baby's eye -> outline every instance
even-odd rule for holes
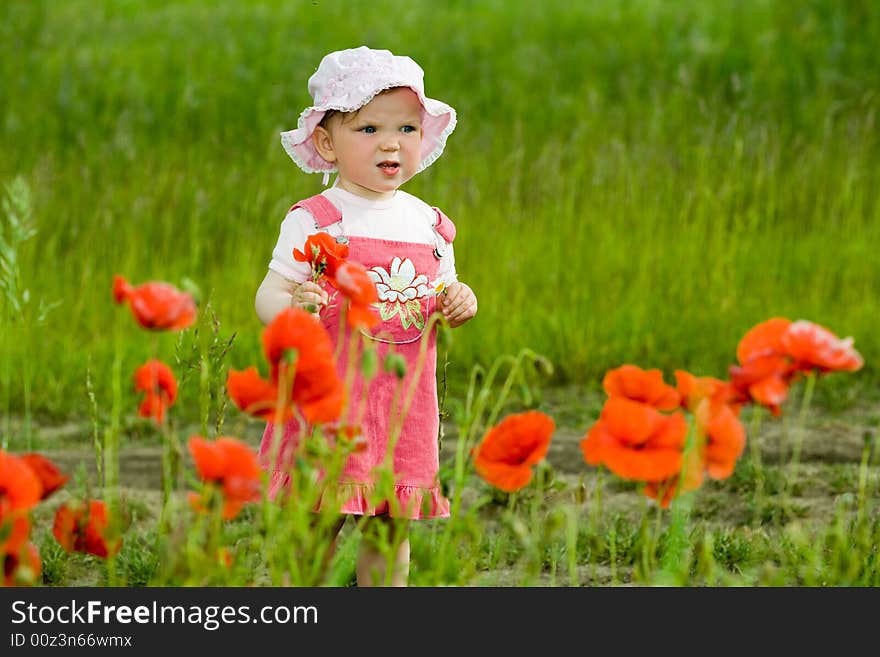
[[[415,127],[411,125],[406,125],[401,128],[401,132],[407,133],[411,133],[416,131]]]
[[[373,126],[364,126],[359,130],[367,134],[372,134],[376,132],[376,128]]]

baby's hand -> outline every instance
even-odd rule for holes
[[[329,300],[327,293],[316,283],[311,281],[306,281],[299,285],[293,293],[291,301],[292,306],[298,307],[311,313],[317,313],[323,305],[327,304]]]
[[[477,311],[477,300],[475,294],[468,285],[460,282],[453,282],[438,298],[438,307],[451,328],[456,328],[474,317]]]

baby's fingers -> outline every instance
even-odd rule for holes
[[[316,284],[311,282],[307,282],[299,286],[293,295],[292,304],[313,312],[321,306],[326,304],[329,300],[326,292]]]
[[[462,300],[443,309],[443,313],[444,317],[452,328],[459,326],[473,317],[474,317],[477,311],[477,305],[476,298],[467,294]]]

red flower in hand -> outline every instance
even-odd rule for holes
[[[115,275],[113,281],[113,297],[117,304],[127,300],[135,318],[143,328],[151,330],[182,330],[193,324],[196,318],[197,312],[195,301],[191,295],[181,291],[169,283],[152,281],[133,287],[121,275]]]
[[[93,500],[88,503],[87,511],[82,505],[69,506],[64,503],[57,509],[53,525],[53,534],[61,546],[68,552],[82,552],[105,558],[117,552],[121,546],[121,538],[113,540],[109,539],[107,534],[109,525],[106,505],[101,501]]]
[[[256,455],[249,446],[235,438],[222,436],[210,443],[200,436],[192,436],[189,441],[189,449],[195,463],[199,476],[203,481],[218,485],[221,489],[224,497],[223,518],[228,520],[234,518],[246,503],[257,501],[260,496],[260,470]],[[202,500],[197,496],[191,496],[191,503],[199,510],[203,510]]]
[[[135,391],[145,392],[145,396],[139,408],[138,413],[141,417],[153,417],[157,423],[162,423],[167,409],[174,403],[177,393],[177,383],[173,373],[170,368],[159,360],[154,359],[147,362],[136,370],[134,376],[135,383],[134,387]]]
[[[371,304],[378,303],[378,294],[375,283],[369,276],[365,268],[357,263],[346,261],[337,270],[335,278],[330,282],[349,299],[347,319],[349,325],[355,327],[371,328],[380,323],[381,319]]]
[[[295,260],[301,262],[309,262],[312,269],[312,278],[315,282],[322,276],[326,276],[331,279],[335,277],[337,269],[347,258],[349,250],[347,244],[339,243],[332,236],[325,232],[318,232],[308,237],[304,246],[304,250],[294,249],[292,253]]]
[[[506,492],[514,492],[526,486],[531,480],[533,475],[532,466],[541,461],[546,455],[555,426],[554,421],[548,416],[536,410],[510,415],[488,431],[475,451],[474,464],[477,473],[490,484]]]

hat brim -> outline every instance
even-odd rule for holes
[[[283,148],[295,163],[306,173],[329,173],[337,170],[336,165],[326,160],[316,151],[312,138],[314,131],[328,110],[353,111],[359,108],[350,108],[327,106],[310,106],[299,115],[298,128],[280,133]],[[440,101],[426,97],[416,89],[412,89],[418,96],[423,109],[422,126],[421,158],[417,173],[422,171],[439,158],[445,148],[447,138],[455,129],[457,122],[456,112],[452,107]],[[372,97],[361,103],[360,108],[372,99]],[[393,85],[388,87],[410,85]],[[385,90],[380,88],[376,93]]]

